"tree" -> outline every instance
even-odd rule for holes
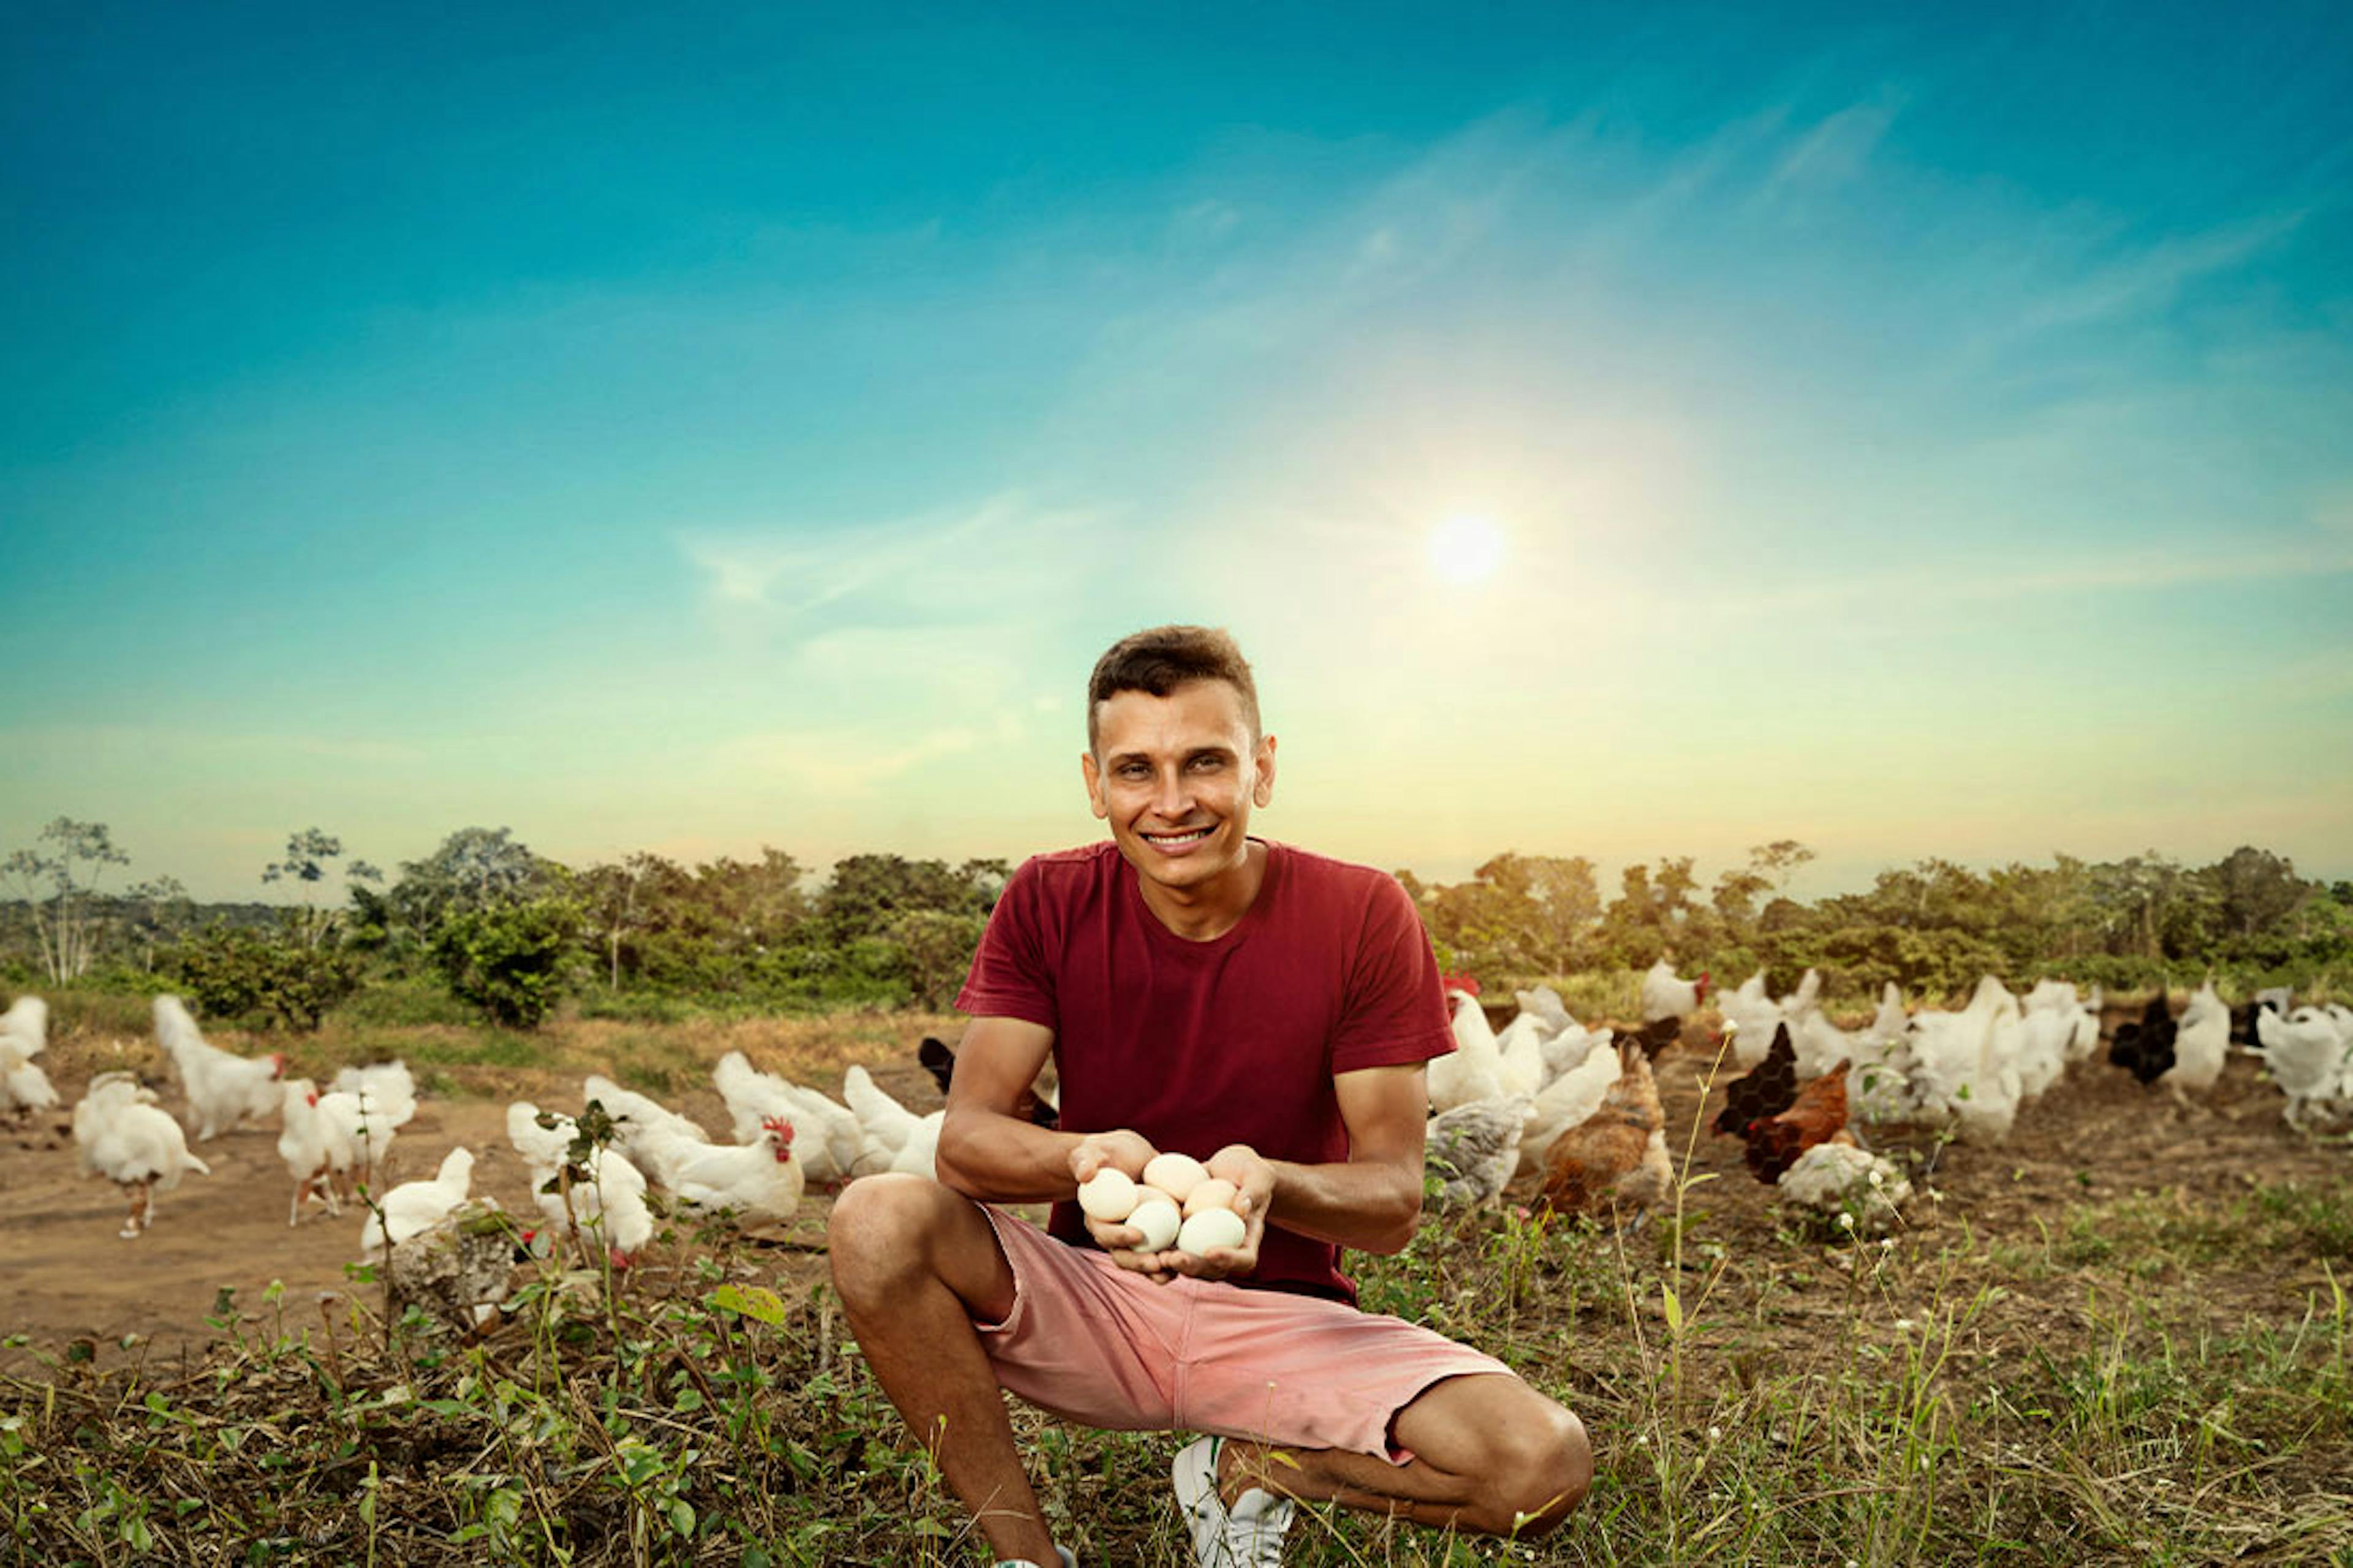
[[[260,879],[266,884],[290,878],[306,885],[303,916],[296,926],[296,933],[306,945],[316,948],[333,933],[337,921],[332,913],[322,918],[307,890],[324,880],[330,868],[328,863],[343,854],[340,839],[315,826],[289,836],[285,860],[266,865]],[[366,861],[353,860],[345,874],[352,882],[374,882],[382,880],[381,872]]]
[[[2306,896],[2307,886],[2295,874],[2292,860],[2270,852],[2242,846],[2202,873],[2217,894],[2222,923],[2232,934],[2244,938],[2256,937],[2281,921]]]
[[[128,888],[121,897],[132,932],[142,945],[142,968],[153,971],[157,947],[175,938],[191,919],[195,907],[184,885],[174,876],[162,875]]]
[[[1750,871],[1767,879],[1776,892],[1786,893],[1788,881],[1796,870],[1817,858],[1816,851],[1795,839],[1784,839],[1751,847],[1749,851]]]
[[[46,851],[21,848],[0,864],[0,874],[18,885],[32,911],[44,968],[51,980],[60,984],[86,973],[94,955],[100,924],[92,896],[107,865],[128,865],[130,857],[113,844],[107,825],[78,822],[60,816],[40,830],[36,842],[51,847]]]
[[[675,875],[677,867],[650,852],[637,851],[617,863],[593,867],[581,876],[580,882],[587,920],[607,949],[608,989],[617,992],[623,940],[645,926],[650,903],[649,884],[666,872]]]
[[[181,944],[175,963],[186,990],[206,1015],[235,1017],[262,1014],[292,1029],[317,1030],[327,1012],[354,994],[361,984],[357,961],[343,948],[307,941],[299,916],[289,911],[276,938],[255,930],[231,928],[216,923],[199,937]]]
[[[399,921],[427,940],[449,916],[526,900],[550,889],[560,868],[536,856],[506,828],[467,827],[452,834],[430,855],[421,860],[401,864],[401,878],[389,895],[392,910]]]
[[[542,1023],[560,995],[569,961],[575,962],[573,945],[581,916],[577,905],[563,897],[544,897],[458,910],[446,916],[436,928],[431,948],[453,994],[503,1026],[528,1028]]]

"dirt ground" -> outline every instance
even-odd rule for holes
[[[196,1149],[214,1169],[161,1197],[153,1230],[133,1241],[117,1237],[126,1205],[111,1184],[78,1174],[65,1114],[0,1130],[0,1333],[24,1332],[47,1351],[87,1338],[101,1360],[191,1354],[216,1331],[206,1323],[220,1287],[235,1287],[240,1310],[256,1311],[270,1281],[283,1280],[288,1323],[311,1321],[322,1294],[352,1290],[343,1266],[357,1259],[363,1213],[331,1219],[314,1204],[293,1229],[285,1221],[290,1180],[275,1151],[276,1120],[232,1131]],[[2049,1094],[2023,1110],[2007,1143],[1947,1147],[1930,1181],[1943,1200],[1916,1205],[1916,1225],[1934,1231],[1967,1223],[1981,1244],[2063,1230],[2067,1209],[2133,1193],[2175,1189],[2192,1198],[2237,1194],[2258,1184],[2293,1181],[2316,1186],[2353,1182],[2353,1152],[2291,1132],[2280,1119],[2281,1095],[2236,1054],[2213,1093],[2185,1102],[2094,1060],[2076,1067]],[[505,1144],[502,1099],[426,1100],[394,1150],[394,1180],[425,1176],[459,1142],[492,1154],[477,1167],[476,1186],[517,1213],[532,1209],[524,1173]],[[1710,1230],[1742,1253],[1770,1256],[1779,1222],[1767,1193],[1746,1173],[1736,1140],[1703,1137],[1694,1163],[1724,1178],[1694,1191]],[[1658,1067],[1672,1145],[1679,1159],[1707,1059],[1695,1050],[1670,1050]],[[815,1279],[828,1199],[815,1193],[776,1252],[779,1275]],[[2274,1310],[2326,1284],[2318,1268],[2214,1282],[2217,1290]],[[940,1103],[932,1081],[910,1058],[875,1065],[877,1081],[918,1110]],[[512,1089],[559,1110],[578,1110],[578,1084],[516,1073]],[[716,1094],[705,1089],[681,1106],[723,1135],[727,1119]],[[58,1083],[69,1107],[82,1091],[85,1074]],[[0,1351],[0,1366],[17,1368],[26,1352]]]

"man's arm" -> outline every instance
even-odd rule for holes
[[[1053,1033],[1043,1026],[1010,1017],[979,1017],[970,1024],[959,1046],[934,1166],[941,1183],[978,1201],[1007,1203],[1058,1201],[1072,1198],[1078,1183],[1104,1164],[1114,1164],[1133,1178],[1157,1152],[1139,1135],[1128,1131],[1082,1134],[1040,1128],[1018,1111],[1022,1094],[1030,1088],[1052,1047]],[[1123,1228],[1095,1226],[1099,1237],[1127,1235]]]
[[[1363,1252],[1394,1253],[1404,1249],[1415,1234],[1423,1201],[1424,1149],[1428,1102],[1423,1063],[1343,1071],[1333,1079],[1339,1107],[1351,1142],[1345,1163],[1303,1164],[1281,1161],[1268,1162],[1275,1175],[1266,1219],[1292,1231]]]

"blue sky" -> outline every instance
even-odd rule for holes
[[[666,10],[35,7],[0,68],[0,312],[17,372],[0,392],[0,492],[15,612],[0,626],[0,848],[60,814],[111,822],[144,873],[238,897],[291,829],[318,822],[384,864],[480,822],[578,863],[627,851],[1018,854],[1093,836],[1074,781],[1085,667],[1121,631],[1170,617],[1229,625],[1256,658],[1284,770],[1267,831],[1358,858],[1454,877],[1495,849],[1724,861],[1767,837],[1815,843],[1824,887],[1929,853],[1974,861],[2272,846],[2313,873],[2353,873],[2353,25],[2340,6],[2017,8],[1911,17],[1879,7],[1201,9]],[[1459,514],[1489,518],[1505,543],[1493,575],[1457,584],[1429,555],[1433,530]]]

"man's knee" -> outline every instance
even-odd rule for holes
[[[1584,1500],[1592,1480],[1592,1458],[1585,1429],[1576,1415],[1548,1399],[1496,1432],[1493,1490],[1490,1500],[1492,1517],[1481,1522],[1495,1533],[1525,1540],[1546,1535],[1564,1521]]]
[[[905,1173],[886,1173],[860,1178],[840,1190],[828,1220],[828,1256],[837,1290],[854,1307],[888,1290],[926,1267],[929,1239],[934,1232],[943,1203],[954,1196],[935,1183]]]

